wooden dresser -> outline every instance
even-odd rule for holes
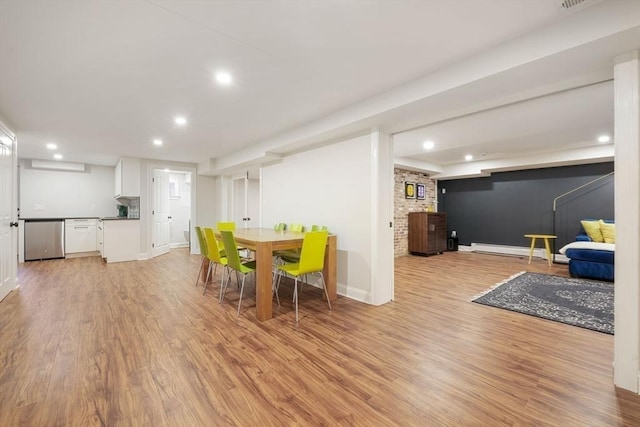
[[[430,255],[444,252],[447,248],[447,230],[446,213],[440,212],[411,212],[408,216],[408,231],[409,253],[419,255]]]

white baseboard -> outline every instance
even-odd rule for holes
[[[169,245],[171,249],[178,248],[189,247],[189,243],[187,242],[182,242],[180,243],[170,243],[170,245]]]
[[[480,243],[471,243],[471,250],[474,252],[498,254],[525,257],[529,258],[530,248],[528,247],[511,246]],[[534,248],[533,256],[547,260],[545,248]]]

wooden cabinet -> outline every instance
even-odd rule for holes
[[[447,232],[446,213],[440,212],[435,213],[429,212],[411,212],[408,217],[408,231],[409,251],[411,254],[424,255],[430,255],[444,252],[447,248]]]
[[[94,252],[97,250],[96,243],[96,219],[65,219],[65,253],[70,254],[88,252]]]
[[[116,166],[114,176],[114,198],[125,197],[140,197],[140,160],[133,158],[122,158]]]

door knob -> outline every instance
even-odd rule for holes
[[[18,222],[10,222],[10,227],[18,227],[19,223],[18,225]]]

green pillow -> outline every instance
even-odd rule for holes
[[[592,220],[594,221],[581,220],[580,222],[586,233],[593,242],[605,242],[601,230],[600,221]]]

